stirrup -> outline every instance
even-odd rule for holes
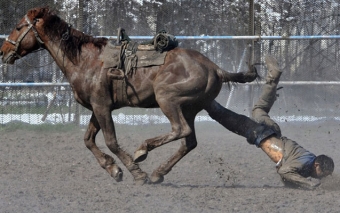
[[[109,78],[110,79],[121,80],[125,78],[125,74],[122,70],[113,68],[111,69],[109,69],[107,73],[107,75]]]

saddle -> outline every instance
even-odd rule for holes
[[[103,63],[103,68],[108,68],[108,76],[113,79],[124,79],[128,75],[133,73],[139,67],[155,66],[164,64],[165,57],[168,51],[178,46],[178,42],[174,36],[169,34],[163,30],[158,33],[151,41],[145,42],[141,44],[132,41],[122,28],[119,28],[116,43],[111,42],[106,46],[104,50],[102,59]]]

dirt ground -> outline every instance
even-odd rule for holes
[[[197,123],[198,147],[181,160],[165,178],[163,184],[138,186],[134,185],[132,177],[119,161],[119,165],[124,169],[124,182],[117,183],[101,168],[90,151],[88,151],[83,142],[84,129],[63,132],[53,131],[45,132],[29,130],[2,131],[0,137],[0,212],[5,213],[41,213],[114,212],[120,213],[127,212],[169,212],[278,212],[340,212],[340,183],[339,179],[340,147],[338,139],[340,135],[340,122],[331,121],[307,123],[281,123],[283,134],[316,154],[326,154],[333,157],[336,166],[334,175],[326,179],[318,189],[312,191],[284,188],[275,170],[275,166],[263,152],[254,146],[248,145],[245,139],[226,130],[216,122]],[[169,125],[150,125],[134,126],[116,125],[117,133],[121,147],[132,153],[144,139],[169,131]],[[173,142],[150,152],[148,158],[140,164],[141,168],[150,174],[162,162],[178,149],[179,142]],[[97,142],[100,148],[109,154],[100,132]]]

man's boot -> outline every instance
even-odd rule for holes
[[[268,70],[266,78],[267,83],[273,82],[277,85],[279,81],[280,77],[282,73],[282,72],[279,67],[277,60],[274,57],[270,56],[266,56],[265,60],[267,67]]]
[[[281,76],[282,72],[279,67],[277,61],[274,57],[270,56],[267,56],[265,60],[268,68],[266,79],[266,83],[263,85],[261,94],[258,101],[254,106],[253,110],[257,108],[261,108],[262,109],[268,114],[270,110],[274,103],[276,99],[276,95],[277,85]]]

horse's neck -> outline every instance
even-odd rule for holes
[[[66,56],[64,51],[60,48],[60,42],[48,42],[46,46],[46,41],[45,43],[46,49],[47,49],[52,57],[59,67],[64,73],[65,75],[66,69],[66,65],[70,63],[72,63]]]
[[[55,41],[57,42],[47,42],[46,48],[49,52],[52,57],[55,61],[56,63],[71,84],[71,76],[72,74],[80,72],[82,68],[84,63],[88,63],[90,57],[86,57],[86,60],[82,60],[83,56],[79,56],[79,58],[78,62],[73,62],[68,58],[66,53],[64,51],[60,46],[60,41]],[[83,50],[87,48],[83,47]],[[76,75],[79,76],[80,78],[80,75]]]

